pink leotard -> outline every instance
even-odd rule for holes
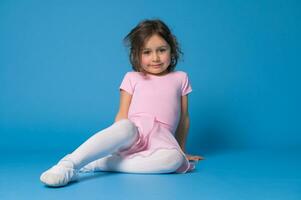
[[[176,71],[160,76],[148,74],[146,76],[139,72],[127,72],[120,86],[121,89],[132,95],[131,103],[129,109],[128,118],[138,127],[139,137],[135,143],[128,149],[123,150],[119,152],[120,155],[130,158],[137,156],[148,156],[159,149],[176,149],[183,154],[185,158],[182,164],[176,172],[180,173],[184,173],[190,170],[194,166],[191,166],[177,142],[174,136],[177,128],[181,112],[181,97],[188,94],[192,91],[187,74],[181,71]]]

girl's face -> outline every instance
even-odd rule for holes
[[[170,47],[168,43],[160,36],[155,34],[156,35],[151,36],[145,43],[144,48],[143,46],[141,57],[141,67],[148,73],[157,75],[161,75],[166,73],[171,61],[170,51]]]

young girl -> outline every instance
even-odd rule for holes
[[[166,24],[159,20],[145,20],[140,23],[124,38],[130,48],[130,61],[134,71],[126,73],[120,87],[120,107],[113,124],[109,127],[95,134],[70,154],[68,154],[55,165],[41,175],[40,179],[45,185],[56,187],[65,185],[72,181],[76,180],[79,172],[110,171],[132,173],[184,173],[194,169],[194,164],[188,161],[197,161],[203,158],[199,156],[184,155],[185,149],[186,137],[189,127],[188,102],[188,94],[192,91],[187,74],[181,71],[174,71],[176,65],[181,52],[176,39],[172,34]]]

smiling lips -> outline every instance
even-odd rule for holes
[[[152,67],[157,68],[161,67],[162,64],[158,64],[154,65],[149,65]]]

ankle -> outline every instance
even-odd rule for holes
[[[76,168],[76,167],[74,163],[70,157],[70,154],[67,155],[60,160],[57,164],[58,165],[63,166],[67,168],[77,169]]]

